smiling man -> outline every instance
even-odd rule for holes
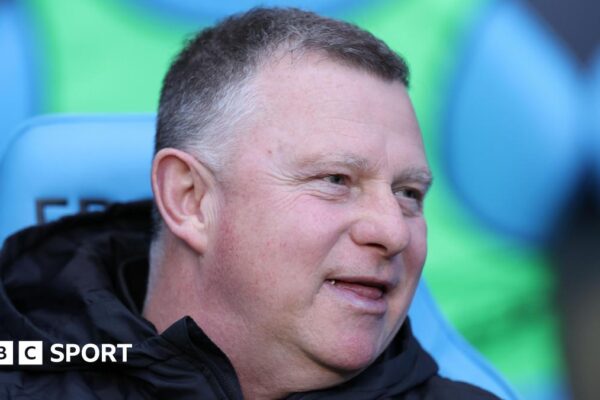
[[[7,297],[1,316],[12,337],[41,339],[47,344],[62,342],[131,343],[125,362],[115,363],[108,369],[75,356],[70,364],[38,367],[3,377],[8,398],[27,397],[50,399],[151,399],[484,399],[496,397],[476,387],[444,379],[437,374],[437,366],[412,335],[406,315],[421,274],[427,250],[423,202],[432,180],[420,132],[407,91],[408,71],[403,60],[378,39],[352,25],[295,9],[254,9],[205,30],[189,42],[167,73],[161,95],[152,179],[155,204],[153,237],[149,237],[147,205],[118,206],[103,214],[74,217],[34,231],[25,231],[9,243],[3,261]],[[26,290],[37,295],[25,299],[19,294]],[[39,313],[51,303],[53,311]]]
[[[340,391],[339,398],[424,397],[449,393],[485,397],[483,391],[439,379],[432,370],[412,359],[413,365],[377,366],[380,375],[369,382],[364,371],[379,360],[401,356],[410,334],[409,324],[403,324],[423,267],[427,249],[423,202],[431,181],[421,135],[407,91],[408,73],[405,62],[382,42],[354,26],[296,10],[260,9],[227,20],[194,38],[173,65],[164,83],[158,126],[157,151],[153,165],[153,190],[160,215],[159,230],[152,247],[151,275],[143,314],[161,331],[188,314],[230,361],[246,399],[281,399],[293,393],[329,389],[328,396]],[[414,375],[425,375],[413,381],[401,375],[401,368],[413,368]],[[358,376],[358,386],[343,384]],[[380,388],[371,387],[379,379]]]
[[[254,111],[241,122],[244,131],[226,156],[226,168],[215,174],[200,161],[203,157],[192,150],[161,149],[155,157],[153,180],[156,201],[165,225],[155,245],[157,249],[145,314],[161,330],[189,314],[231,359],[248,398],[280,398],[292,392],[321,388],[344,382],[372,363],[393,340],[404,320],[420,276],[426,252],[426,228],[421,203],[431,180],[418,126],[403,83],[387,81],[368,72],[336,62],[316,51],[294,58],[282,51],[281,57],[271,57],[251,79]]]

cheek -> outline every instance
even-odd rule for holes
[[[247,203],[243,206],[226,207],[222,210],[216,235],[214,253],[216,261],[219,265],[221,278],[228,281],[233,290],[242,292],[253,291],[254,296],[266,290],[273,297],[278,297],[278,292],[289,290],[299,282],[303,282],[317,269],[324,252],[322,242],[314,239],[320,237],[320,232],[316,229],[317,223],[309,214],[301,214],[293,209],[285,210],[273,207],[251,207]]]
[[[419,218],[414,220],[411,229],[411,243],[406,252],[406,258],[407,266],[412,269],[417,269],[419,274],[425,261],[427,253],[427,226],[424,218]]]
[[[423,219],[411,221],[410,230],[411,228],[411,240],[409,246],[399,255],[402,263],[401,275],[402,299],[402,303],[409,303],[411,300],[411,295],[417,287],[423,268],[426,259],[427,251],[427,240],[426,225]]]
[[[254,248],[253,253],[261,259],[267,259],[280,258],[287,261],[323,256],[327,249],[334,244],[339,233],[335,226],[339,220],[335,215],[335,207],[323,203],[323,201],[309,196],[294,196],[295,194],[277,192],[269,194],[264,192],[260,203],[253,206],[246,204],[240,206],[234,222],[238,227],[237,232],[243,231],[244,237],[238,237],[238,241],[242,242],[246,248],[250,247]]]
[[[206,264],[209,266],[205,272],[212,283],[209,287],[219,288],[225,292],[224,295],[230,299],[245,298],[253,285],[252,279],[242,279],[242,277],[246,278],[253,275],[246,272],[242,266],[245,265],[245,260],[251,257],[244,243],[246,236],[239,226],[222,214],[214,240],[214,245],[212,253],[207,256],[211,258]]]
[[[387,334],[384,343],[386,346],[398,330],[405,317],[413,297],[421,275],[427,252],[427,228],[424,219],[413,220],[410,226],[411,232],[411,241],[409,246],[401,253],[401,257],[403,266],[400,287],[392,303],[385,330]]]

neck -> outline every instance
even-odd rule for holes
[[[152,244],[150,256],[150,269],[147,292],[144,304],[143,315],[146,319],[153,323],[160,334],[176,321],[188,315],[193,317],[196,302],[195,296],[197,283],[192,268],[193,264],[186,260],[191,257],[191,252],[172,252],[173,245],[171,239]]]

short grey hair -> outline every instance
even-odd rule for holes
[[[254,8],[247,12],[229,17],[212,27],[203,30],[188,43],[172,64],[164,80],[160,101],[155,151],[169,147],[189,151],[216,172],[222,169],[221,155],[229,143],[235,126],[247,115],[252,112],[252,98],[251,79],[264,64],[277,53],[310,51],[322,53],[333,60],[371,73],[387,81],[399,81],[408,87],[408,69],[405,62],[381,40],[352,24],[320,16],[314,13],[292,8]]]

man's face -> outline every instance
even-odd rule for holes
[[[212,246],[204,256],[204,278],[219,290],[211,291],[212,301],[242,330],[247,332],[256,349],[275,355],[291,365],[315,363],[332,370],[353,373],[366,367],[384,350],[401,326],[418,282],[426,254],[426,226],[420,203],[428,185],[429,172],[418,125],[407,93],[401,84],[387,82],[363,72],[314,56],[295,62],[285,59],[261,72],[257,78],[258,110],[247,131],[240,135],[239,147],[222,177],[222,203],[217,214]]]

